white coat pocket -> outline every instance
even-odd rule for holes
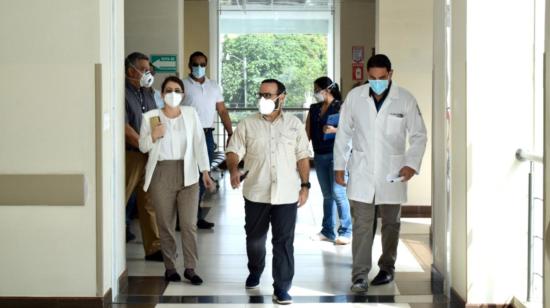
[[[402,130],[403,121],[403,117],[393,116],[395,115],[390,115],[387,117],[386,124],[386,133],[389,135],[396,135],[401,134]]]
[[[388,173],[388,175],[394,175],[394,177],[397,177],[398,176],[401,169],[404,165],[404,155],[391,155],[390,158],[390,169]]]

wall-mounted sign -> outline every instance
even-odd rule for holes
[[[151,55],[151,57],[150,58],[155,70],[155,72],[160,73],[176,73],[177,71],[177,55]]]
[[[353,63],[352,66],[352,75],[353,73],[352,79],[355,81],[362,81],[364,77],[363,76],[363,63]]]
[[[354,81],[362,81],[363,79],[363,72],[365,55],[365,51],[363,46],[352,46],[352,77]]]
[[[363,63],[365,58],[364,57],[364,47],[362,46],[352,46],[352,59],[353,63]]]

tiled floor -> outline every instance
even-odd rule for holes
[[[431,219],[403,218],[401,239],[398,250],[395,281],[385,286],[371,286],[367,296],[355,296],[349,291],[351,270],[351,245],[338,246],[331,243],[312,240],[312,236],[319,232],[322,219],[322,196],[313,171],[311,181],[313,185],[308,203],[299,210],[295,242],[295,276],[290,294],[294,297],[295,307],[387,307],[432,307],[444,302],[442,296],[432,296],[430,278],[431,256],[428,233]],[[208,198],[206,204],[213,207],[207,218],[217,224],[213,231],[199,230],[199,265],[196,271],[206,282],[200,286],[193,286],[185,282],[165,284],[162,279],[164,268],[162,263],[145,261],[141,243],[134,241],[127,244],[127,260],[129,284],[118,299],[120,303],[128,302],[152,307],[157,303],[159,308],[182,307],[274,307],[270,298],[272,291],[270,241],[268,236],[266,267],[258,290],[246,290],[243,285],[247,275],[244,224],[244,206],[241,191],[231,189],[226,176],[218,192]],[[375,240],[373,259],[377,260],[381,250],[379,230]],[[375,264],[368,278],[375,276],[378,270]],[[137,223],[132,227],[139,239],[139,228]],[[115,305],[112,307],[135,307],[123,305]],[[181,256],[178,260],[182,271]]]

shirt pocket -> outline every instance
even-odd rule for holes
[[[403,130],[402,128],[404,124],[404,119],[401,115],[401,117],[393,115],[389,115],[386,120],[386,134],[389,135],[397,135],[401,134]]]
[[[267,138],[257,137],[248,137],[246,141],[247,155],[251,154],[253,156],[261,156],[266,154],[269,149],[266,139]]]
[[[296,161],[296,146],[297,132],[293,131],[286,131],[281,133],[279,140],[278,145],[279,150],[284,151],[285,158],[290,162],[295,163]]]

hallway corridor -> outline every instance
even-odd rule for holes
[[[216,223],[215,230],[199,230],[199,264],[197,272],[206,282],[200,286],[193,286],[186,282],[180,282],[165,284],[163,279],[164,265],[157,262],[145,262],[141,244],[135,240],[127,244],[128,287],[124,289],[117,303],[131,303],[130,307],[275,307],[271,300],[272,288],[270,235],[268,239],[266,266],[259,289],[247,290],[243,286],[247,275],[244,224],[244,206],[241,192],[230,188],[227,174],[221,181],[219,192],[208,197],[207,204],[213,206],[208,219]],[[403,218],[401,238],[396,267],[396,280],[388,285],[370,286],[367,296],[356,296],[350,292],[351,256],[351,245],[340,246],[311,239],[319,231],[322,218],[322,197],[314,170],[311,174],[312,187],[308,203],[298,211],[295,245],[295,258],[296,266],[293,286],[289,293],[293,296],[295,307],[367,307],[371,306],[422,307],[444,306],[446,301],[442,295],[433,295],[431,289],[431,251],[429,245],[430,218]],[[375,262],[381,251],[379,229],[373,246]],[[375,264],[369,275],[370,280],[379,271]],[[139,231],[138,223],[134,220],[133,231]],[[182,258],[178,256],[179,269],[183,267]],[[112,307],[128,307],[125,305],[115,305]]]

